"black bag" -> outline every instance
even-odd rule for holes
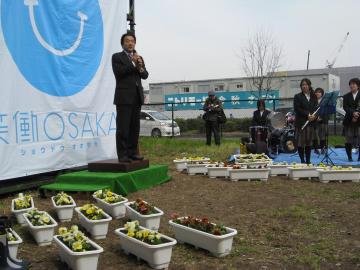
[[[227,120],[226,116],[223,109],[221,109],[221,110],[218,114],[218,123],[221,124],[225,124]]]
[[[202,115],[202,119],[206,121],[208,117],[207,112],[206,112]]]

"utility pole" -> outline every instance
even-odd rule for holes
[[[309,64],[310,54],[310,50],[308,50],[307,64],[307,71],[309,68]]]
[[[130,30],[129,28],[128,32],[131,32],[135,34],[135,24],[136,26],[135,19],[135,0],[129,0],[129,13],[127,15],[127,21],[129,22]]]

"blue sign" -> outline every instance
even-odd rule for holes
[[[93,78],[100,64],[103,52],[104,41],[102,16],[98,0],[23,0],[1,0],[1,25],[6,44],[15,63],[22,74],[31,85],[42,92],[55,96],[71,96],[83,90]]]
[[[223,102],[223,109],[249,109],[256,108],[258,98],[254,91],[243,91],[239,92],[216,92],[216,96]],[[165,103],[174,103],[174,110],[201,110],[205,101],[208,96],[208,93],[191,93],[189,94],[179,94],[165,95]],[[273,108],[273,104],[275,101],[275,106],[278,106],[278,100],[272,100],[279,98],[279,90],[271,90],[261,96],[262,99],[266,99],[266,106],[269,108]],[[165,110],[172,110],[172,104],[165,104]]]

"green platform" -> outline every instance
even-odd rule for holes
[[[168,165],[152,165],[148,168],[126,173],[96,172],[82,171],[64,174],[57,177],[55,183],[53,183],[41,186],[40,188],[46,190],[71,191],[81,191],[90,192],[105,188],[110,188],[113,192],[124,195],[140,190],[147,189],[153,186],[169,181],[171,178],[168,174]]]

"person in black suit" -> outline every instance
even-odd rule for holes
[[[220,100],[216,97],[215,93],[216,92],[212,90],[208,92],[208,97],[205,101],[205,102],[203,106],[203,110],[205,111],[203,119],[205,120],[206,141],[206,145],[211,145],[211,141],[212,133],[214,134],[215,143],[216,145],[220,145],[219,120],[218,122],[218,120],[219,112],[220,114],[222,108],[222,104]]]
[[[263,100],[258,100],[257,105],[258,110],[254,111],[252,121],[252,125],[255,126],[269,126],[269,121],[268,117],[271,112],[265,108],[265,101]]]
[[[116,106],[117,113],[116,120],[116,142],[117,154],[119,162],[130,162],[133,160],[141,160],[144,158],[137,153],[140,124],[140,116],[141,106],[144,102],[144,97],[141,79],[147,79],[149,74],[146,69],[143,58],[139,55],[137,53],[135,49],[136,41],[136,37],[131,31],[121,36],[121,44],[124,51],[112,54],[112,66],[116,81],[116,86],[114,98],[114,103]]]
[[[345,147],[348,158],[349,161],[353,161],[352,158],[352,147],[354,146],[359,147],[359,153],[358,160],[360,162],[360,146],[359,146],[360,142],[360,95],[359,91],[360,87],[360,81],[358,78],[354,78],[349,81],[350,92],[343,96],[343,108],[346,113],[344,118],[343,123],[345,134],[346,144],[345,142]]]
[[[316,116],[313,114],[317,107],[317,100],[311,86],[311,82],[308,78],[303,78],[300,83],[301,92],[295,95],[293,103],[296,117],[295,122],[296,135],[298,148],[298,153],[302,163],[311,164],[311,146],[313,135],[313,124],[315,119],[316,121]],[[308,125],[302,131],[301,129],[308,119],[310,121]],[[305,152],[305,158],[303,157]]]

